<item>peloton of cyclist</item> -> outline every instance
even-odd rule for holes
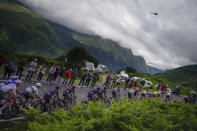
[[[27,107],[30,108],[32,103],[33,103],[35,97],[36,99],[36,97],[39,98],[41,97],[38,95],[39,90],[41,86],[41,83],[36,83],[36,85],[35,86],[31,86],[25,89],[23,93],[23,94],[25,97],[25,103],[24,103],[26,107],[26,102],[27,104],[28,102]]]

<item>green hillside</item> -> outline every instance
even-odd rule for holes
[[[114,72],[122,68],[129,66],[131,66],[135,68],[140,72],[150,73],[150,67],[147,66],[145,61],[143,57],[133,55],[132,51],[119,46],[119,44],[115,42],[110,40],[104,39],[98,36],[91,36],[78,33],[58,24],[48,21],[47,21],[50,25],[55,31],[62,40],[70,49],[76,46],[81,46],[85,48],[90,54],[99,60],[99,62],[108,66],[110,70],[114,71]]]
[[[159,76],[172,82],[180,85],[185,87],[189,87],[195,89],[197,89],[197,65],[189,65],[191,66],[186,66],[175,69],[164,73],[158,74],[155,76]]]
[[[10,0],[8,1],[4,0],[0,0],[0,31],[1,29],[0,36],[0,49],[5,50],[8,52],[13,52],[22,53],[33,54],[50,57],[55,57],[67,51],[67,47],[63,45],[61,41],[50,27],[40,16],[28,9],[18,3],[14,0]]]

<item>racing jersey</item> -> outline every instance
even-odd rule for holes
[[[122,81],[120,77],[119,79],[116,80],[116,83],[120,83]]]
[[[112,93],[114,93],[118,92],[118,88],[117,90],[116,88],[112,90]]]
[[[155,95],[159,95],[159,92],[158,91],[154,91],[153,94]]]
[[[142,94],[148,95],[146,94],[149,93],[145,90],[141,92],[143,93]]]
[[[91,95],[98,94],[99,93],[97,89],[93,89],[88,92],[88,96],[93,96]]]
[[[9,85],[5,85],[0,88],[0,92],[1,91],[5,93],[9,93],[7,92],[12,91],[12,94],[16,95],[16,85],[14,84],[7,84]]]
[[[171,91],[170,91],[168,92],[167,92],[166,96],[171,96]]]
[[[135,89],[131,89],[130,88],[129,93],[133,94],[135,91]]]
[[[48,90],[45,94],[45,95],[50,96],[54,95],[55,93],[58,97],[58,90],[56,88],[52,88]]]
[[[75,92],[73,88],[68,88],[64,91],[63,95],[64,93],[64,95],[72,93],[74,94]]]
[[[38,95],[38,88],[36,86],[32,86],[27,88],[26,88],[24,92],[24,93],[28,93],[34,95]]]

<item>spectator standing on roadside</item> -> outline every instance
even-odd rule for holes
[[[112,89],[116,87],[116,85],[117,75],[115,75],[113,80],[111,88],[112,88]]]
[[[46,82],[47,81],[49,83],[51,83],[53,76],[56,70],[56,66],[54,65],[50,68]]]
[[[60,72],[57,79],[57,84],[60,84],[62,78],[65,73],[65,67],[63,67],[60,71]]]
[[[92,89],[93,88],[98,80],[99,80],[99,76],[98,72],[94,72],[93,75],[92,83],[91,84]]]
[[[40,81],[42,80],[44,73],[45,75],[46,69],[45,64],[44,64],[42,65],[41,65],[38,71],[38,75],[37,80]]]
[[[17,77],[18,75],[20,80],[22,75],[22,74],[26,67],[26,59],[24,58],[23,57],[22,61],[19,62],[16,75]]]
[[[58,66],[57,66],[52,79],[52,82],[55,82],[57,78],[58,74],[59,75],[61,68]]]
[[[30,81],[32,77],[36,70],[37,64],[37,59],[33,59],[35,60],[31,62],[28,69],[28,73],[26,77],[26,81],[28,78]]]
[[[166,84],[162,85],[161,90],[162,90],[161,94],[162,92],[162,98],[164,94],[165,94],[166,90],[168,87],[168,85],[164,85]]]
[[[85,87],[86,85],[88,87],[90,83],[92,76],[92,74],[90,73],[88,73],[87,76],[85,83]]]
[[[69,83],[70,86],[73,86],[75,80],[78,75],[78,73],[77,69],[76,69],[72,71],[71,75],[71,79]]]
[[[9,63],[5,65],[4,79],[5,77],[6,79],[6,75],[8,79],[9,79],[12,73],[15,72],[15,66],[16,68],[15,64],[16,62],[13,58]]]
[[[65,85],[63,84],[67,85],[68,80],[71,76],[72,69],[66,71],[64,76],[64,80],[62,84]]]
[[[86,78],[88,73],[87,74],[87,70],[81,77],[79,84],[79,87],[81,84],[83,88],[85,81]]]

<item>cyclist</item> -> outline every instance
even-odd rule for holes
[[[142,91],[141,95],[141,99],[144,98],[148,97],[147,96],[147,92],[148,94],[147,90],[143,90],[145,91]]]
[[[0,90],[0,96],[2,97],[1,100],[3,101],[10,101],[11,98],[16,99],[16,93],[20,94],[22,94],[18,91],[17,86],[18,88],[21,82],[20,80],[15,80],[15,84],[13,83],[8,84],[1,87]],[[0,114],[2,114],[2,113],[1,111],[5,109],[10,103],[8,102],[8,103],[3,105],[0,109]]]
[[[169,101],[173,102],[172,101],[172,92],[173,91],[169,90],[166,95],[166,102]]]
[[[187,96],[184,97],[184,102],[187,103],[188,103],[189,100]]]
[[[128,98],[131,99],[135,98],[137,94],[137,90],[133,88],[129,90],[128,94]]]
[[[59,88],[59,84],[58,86],[57,84],[55,88],[52,88],[45,92],[44,96],[45,102],[45,109],[47,112],[48,108],[48,104],[50,103],[50,99],[53,97],[59,100],[58,91],[60,87]]]
[[[113,98],[117,101],[118,100],[118,96],[120,96],[120,92],[119,88],[117,89],[118,88],[114,88],[112,91],[112,98]]]
[[[31,86],[25,89],[23,94],[25,97],[25,107],[27,102],[28,102],[27,107],[30,108],[32,103],[33,103],[35,97],[40,98],[40,96],[38,94],[39,90],[41,86],[41,83],[36,83],[36,85],[35,86]]]
[[[12,83],[12,84],[16,84],[16,82],[14,81],[18,80],[18,76],[13,76],[10,80],[6,80],[1,83],[0,84],[0,88],[4,86]]]
[[[76,86],[72,86],[72,87],[66,89],[63,93],[64,98],[64,102],[66,102],[70,101],[70,97],[72,96],[75,97],[75,92]]]
[[[154,91],[153,94],[153,98],[160,97],[160,92],[158,90],[158,89]]]
[[[8,80],[4,83],[9,84],[16,84],[16,80],[19,80],[19,77],[17,76],[12,76],[11,79]]]
[[[105,87],[99,91],[98,94],[99,98],[101,99],[106,98],[106,87]]]
[[[88,93],[88,100],[91,101],[95,101],[95,98],[94,98],[96,94],[97,99],[99,99],[100,88],[99,87],[96,89],[91,89]]]

